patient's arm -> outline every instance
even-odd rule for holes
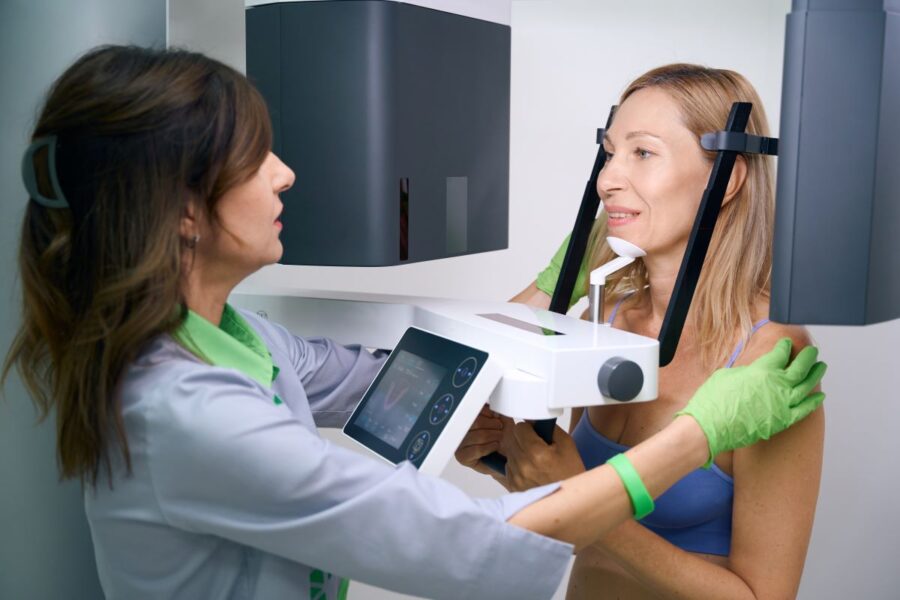
[[[548,309],[550,305],[551,300],[550,296],[537,288],[536,283],[533,281],[530,285],[515,296],[509,302],[516,302],[544,309]]]

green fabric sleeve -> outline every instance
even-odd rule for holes
[[[552,298],[558,280],[560,275],[563,263],[571,235],[567,235],[557,251],[552,258],[549,265],[538,274],[536,280],[536,287]],[[588,261],[584,259],[580,268],[569,304],[569,309],[582,298],[586,295],[586,285],[588,273]]]

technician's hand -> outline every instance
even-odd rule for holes
[[[826,364],[817,361],[818,351],[813,345],[806,347],[790,362],[791,340],[783,337],[771,352],[762,356],[748,366],[719,369],[700,387],[684,409],[675,415],[692,415],[707,436],[710,452],[708,466],[718,453],[750,445],[760,440],[767,439],[801,420],[821,405],[825,396],[823,392],[812,393],[826,372]]]
[[[536,434],[531,424],[527,422],[516,423],[509,418],[500,416],[503,426],[503,436],[500,452],[507,457],[506,472],[506,487],[512,491],[521,491],[542,485],[559,481],[584,472],[585,468],[573,439],[569,434],[557,426],[554,431],[552,444],[548,444]]]
[[[494,471],[490,469],[480,461],[481,458],[499,450],[503,433],[503,424],[498,414],[492,411],[485,405],[459,446],[455,454],[457,460],[463,465],[473,469],[480,473],[491,475],[503,483]]]

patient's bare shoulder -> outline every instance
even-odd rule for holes
[[[804,326],[785,324],[770,321],[756,331],[751,337],[743,351],[735,362],[735,366],[748,364],[771,350],[779,340],[786,337],[792,340],[792,357],[805,347],[813,343],[808,331]],[[768,302],[760,302],[757,307],[758,314],[764,316],[768,314]]]

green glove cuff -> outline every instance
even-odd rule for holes
[[[758,358],[749,365],[718,369],[700,386],[685,407],[675,415],[689,415],[695,419],[706,436],[709,450],[708,468],[719,453],[752,445],[762,440],[767,440],[804,418],[821,404],[824,395],[812,392],[826,371],[825,363],[817,362],[818,352],[814,346],[806,346],[791,360],[792,341],[789,337],[778,341],[772,350]]]
[[[696,421],[706,436],[709,450],[709,457],[705,464],[701,467],[707,470],[711,468],[714,459],[718,452],[714,450],[718,443],[715,430],[710,430],[705,427],[703,422],[699,419],[686,407],[686,408],[675,413],[673,419],[683,415],[690,416]]]
[[[553,296],[561,271],[570,239],[570,235],[567,235],[551,260],[549,265],[537,275],[536,282],[536,287],[551,297]],[[583,260],[582,264],[580,268],[569,304],[569,309],[586,295],[585,291],[587,276],[588,261]]]
[[[639,475],[625,454],[618,454],[609,459],[606,464],[610,465],[616,472],[619,476],[631,501],[634,513],[634,519],[639,520],[645,517],[653,511],[655,507],[653,499],[649,493]]]

